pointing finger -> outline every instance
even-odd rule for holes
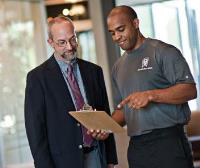
[[[128,97],[121,101],[117,106],[118,109],[122,109],[124,106],[125,105],[129,102],[130,98],[129,95]]]

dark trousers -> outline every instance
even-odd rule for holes
[[[149,133],[139,136],[137,136],[131,137],[129,144],[128,151],[128,156],[129,168],[194,168],[192,154],[190,146],[186,136],[182,125],[177,125],[177,126],[159,129],[156,129]]]

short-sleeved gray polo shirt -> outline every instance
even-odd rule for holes
[[[137,49],[129,53],[125,52],[123,56],[117,61],[113,67],[112,73],[113,83],[115,98],[115,104],[118,104],[121,100],[125,98],[132,93],[142,91],[167,88],[180,83],[195,83],[187,63],[179,50],[173,46],[165,43],[158,40],[147,38],[143,44]],[[175,125],[179,123],[187,123],[190,117],[191,112],[187,103],[182,104],[178,105],[159,103],[150,103],[147,107],[137,110],[133,110],[125,106],[124,111],[129,136],[140,135],[149,132],[153,129],[158,128],[163,128]]]

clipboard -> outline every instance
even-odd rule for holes
[[[103,130],[107,131],[111,133],[122,133],[126,131],[123,127],[122,127],[115,121],[104,111],[89,111],[86,110],[82,111],[70,111],[69,114],[73,117],[88,129],[99,130]]]

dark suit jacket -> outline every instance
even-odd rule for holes
[[[39,66],[28,73],[27,78],[27,82],[25,96],[25,123],[27,135],[34,160],[35,168],[83,168],[83,156],[82,149],[79,149],[79,145],[83,143],[82,140],[81,128],[77,125],[77,121],[68,114],[69,111],[75,111],[75,107],[73,103],[66,83],[64,79],[58,64],[53,56]],[[105,85],[102,70],[99,66],[80,59],[77,60],[79,66],[88,102],[92,107],[98,110],[104,110],[109,114],[109,107]],[[98,141],[98,146],[101,152],[101,161],[105,163],[117,163],[115,144],[113,135],[110,135],[108,139],[104,141]]]

